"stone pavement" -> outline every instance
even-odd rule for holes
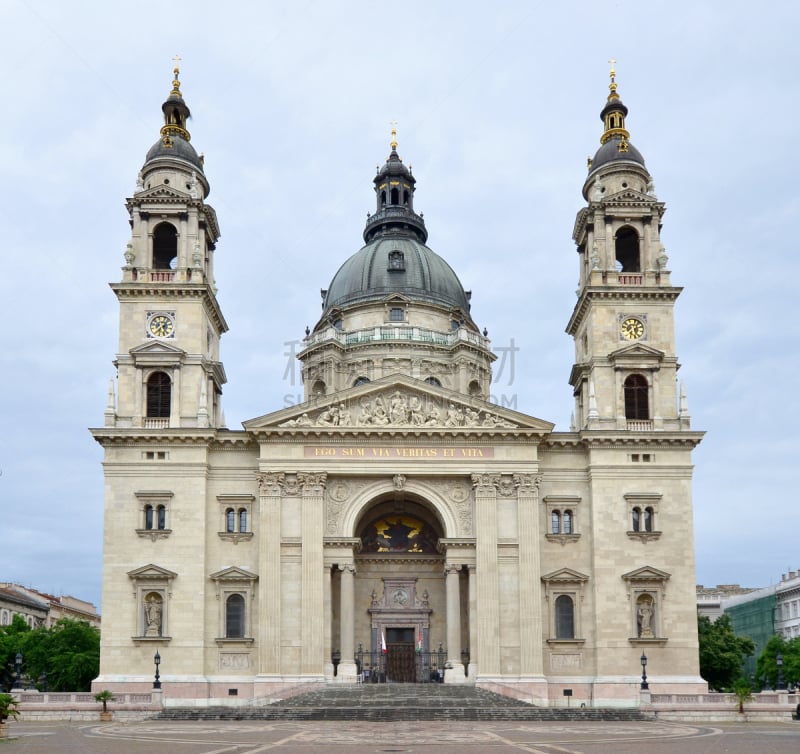
[[[0,742],[0,754],[19,752],[26,754],[260,754],[270,752],[277,754],[380,754],[385,753],[488,754],[638,754],[797,754],[800,750],[800,722],[766,724],[742,723],[699,725],[652,721],[634,722],[408,722],[374,723],[360,722],[202,721],[149,721],[126,723],[11,723],[11,740]]]

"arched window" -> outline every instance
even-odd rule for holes
[[[481,396],[482,393],[480,383],[476,380],[474,380],[469,383],[468,390],[470,396],[477,396],[475,397]]]
[[[615,254],[618,270],[625,273],[632,272],[641,272],[639,245],[639,237],[636,231],[629,226],[625,226],[617,232],[615,240]]]
[[[551,533],[555,534],[559,534],[561,530],[561,515],[559,510],[553,510],[551,514]]]
[[[634,374],[627,377],[624,383],[624,393],[625,415],[627,420],[645,420],[650,419],[648,393],[648,384],[646,378],[642,375],[638,374]]]
[[[241,507],[238,512],[238,520],[239,532],[247,532],[247,510]]]
[[[166,506],[162,504],[163,505],[158,505],[156,510],[157,516],[157,527],[160,531],[166,529]]]
[[[154,526],[154,510],[152,505],[146,505],[144,509],[145,523],[145,529],[152,530]]]
[[[391,191],[391,204],[394,205],[398,205],[399,203],[399,192],[397,188],[392,188]]]
[[[382,206],[386,206],[386,194],[385,190],[382,190],[380,194],[380,202]]]
[[[651,507],[647,507],[644,511],[644,531],[652,533],[653,529],[654,509]]]
[[[147,388],[147,416],[152,417],[169,418],[171,409],[171,382],[169,376],[163,372],[155,372],[148,377]]]
[[[163,222],[156,226],[153,232],[153,268],[161,270],[175,269],[177,260],[177,230],[171,223]]]
[[[574,620],[574,604],[572,598],[566,595],[559,595],[555,601],[555,626],[557,639],[575,639]]]
[[[632,531],[640,531],[641,513],[641,509],[637,507],[632,508]]]
[[[424,382],[433,386],[440,387],[442,386],[440,380],[434,377],[429,377],[424,380]]]
[[[573,518],[572,511],[568,510],[565,510],[563,516],[562,534],[572,534],[573,524]]]
[[[359,386],[370,382],[371,381],[367,378],[363,376],[358,376],[354,382],[354,386]]]
[[[312,390],[312,396],[316,397],[320,397],[325,395],[326,387],[325,383],[321,380],[317,380],[313,385]]]
[[[230,533],[235,531],[235,512],[233,508],[228,508],[226,511],[226,531]]]
[[[408,190],[404,190],[403,195],[403,204],[407,206],[409,203],[409,194]]]
[[[245,602],[243,596],[238,594],[233,594],[227,598],[226,602],[225,623],[225,634],[226,638],[244,638]]]

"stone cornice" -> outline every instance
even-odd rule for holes
[[[279,440],[287,444],[305,444],[323,441],[327,444],[362,443],[373,440],[378,441],[383,445],[392,445],[395,439],[405,445],[421,444],[427,440],[432,440],[445,447],[452,445],[472,445],[503,442],[509,444],[519,444],[522,440],[531,445],[536,445],[549,435],[549,431],[525,428],[428,428],[394,427],[388,426],[384,428],[366,427],[271,427],[253,428],[246,431],[257,441],[272,441]]]
[[[601,287],[588,287],[582,290],[566,329],[567,333],[574,336],[580,323],[584,318],[587,311],[592,303],[596,301],[614,302],[646,302],[657,301],[675,302],[683,289],[675,286],[663,287],[637,286],[636,287],[614,286],[609,285]]]
[[[111,283],[110,286],[121,302],[143,298],[156,298],[160,299],[177,298],[202,298],[204,307],[209,317],[220,333],[228,332],[228,326],[223,316],[218,302],[210,285],[206,283],[195,284],[185,283],[176,283],[171,281],[162,283],[142,282],[133,282]]]
[[[539,446],[540,454],[574,451],[580,448],[609,448],[630,449],[639,447],[648,449],[685,447],[692,449],[701,442],[705,434],[701,431],[658,431],[636,432],[625,430],[584,430],[580,432],[560,433],[551,433]]]
[[[112,446],[123,447],[186,445],[206,446],[215,450],[226,449],[257,450],[250,436],[245,432],[202,428],[176,428],[156,429],[134,428],[92,428],[90,431],[95,440],[104,447]]]

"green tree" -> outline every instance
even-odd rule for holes
[[[796,637],[788,641],[781,636],[771,636],[757,661],[757,676],[760,681],[769,683],[772,688],[777,688],[778,676],[777,656],[782,654],[783,662],[783,673],[784,681],[787,687],[791,684],[800,682],[800,637]]]
[[[11,624],[0,627],[0,690],[11,690],[16,674],[15,660],[17,652],[23,652],[25,636],[32,630],[20,615],[14,615]]]
[[[88,691],[91,687],[91,682],[99,673],[99,631],[87,622],[63,618],[50,628],[43,627],[32,630],[16,615],[13,624],[0,630],[0,684],[4,688],[10,688],[15,676],[14,660],[18,651],[23,655],[22,674],[36,683],[46,672],[49,691]]]
[[[741,677],[744,658],[753,654],[755,650],[754,641],[748,637],[737,636],[733,630],[729,616],[723,615],[714,622],[705,616],[698,616],[699,654],[701,676],[707,681],[711,690],[722,691],[732,687],[735,681]]]

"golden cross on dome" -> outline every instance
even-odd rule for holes
[[[615,69],[616,59],[612,58],[608,61],[611,66],[610,72],[610,76],[612,83],[614,82],[615,78]]]
[[[179,55],[176,54],[173,58],[174,66],[174,70],[177,71],[179,70],[179,64],[182,59]]]
[[[390,143],[392,150],[396,150],[397,144],[397,138],[396,140],[397,132],[397,122],[398,121],[394,120],[389,122],[392,127],[391,133],[392,137],[392,141]]]

